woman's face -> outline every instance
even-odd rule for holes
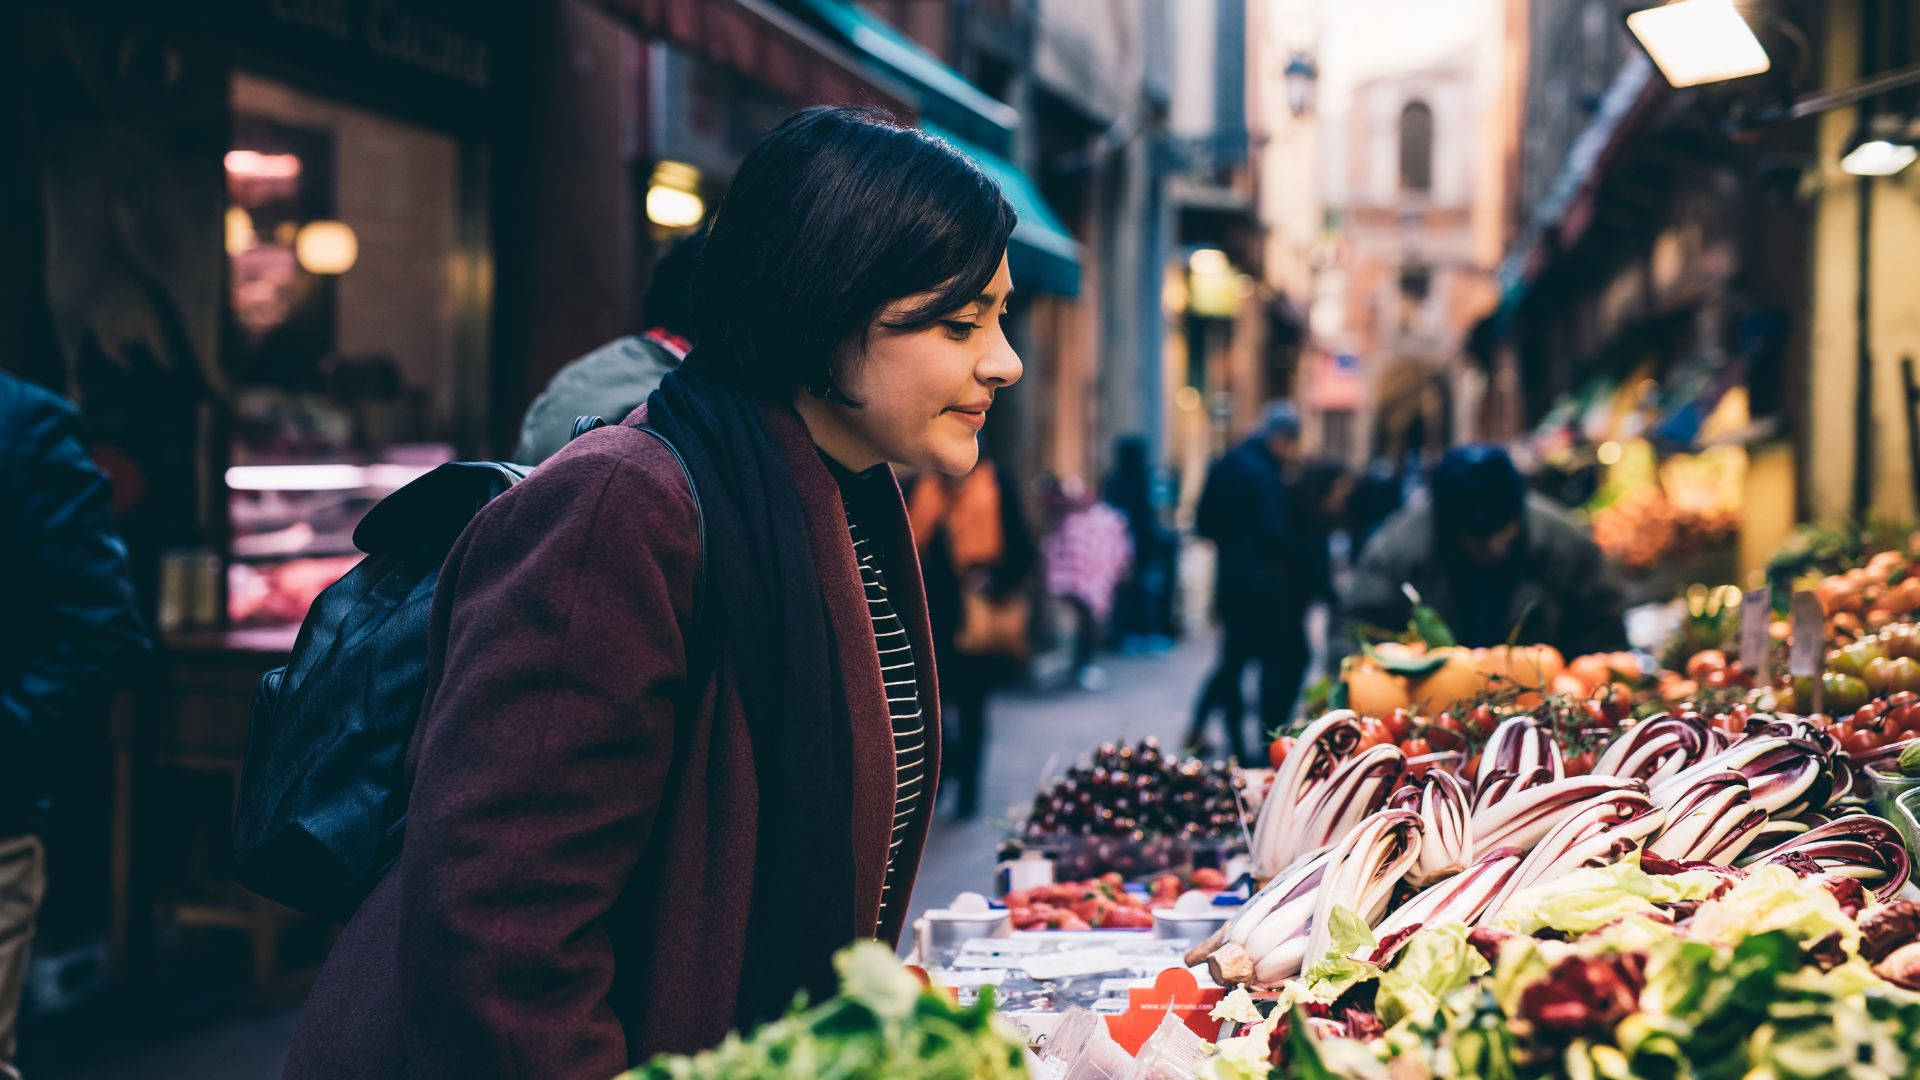
[[[929,298],[925,294],[900,298],[882,311],[864,344],[853,342],[843,360],[844,394],[864,406],[850,407],[802,393],[795,401],[817,444],[842,464],[860,471],[885,461],[960,476],[973,468],[979,456],[977,439],[996,391],[1019,380],[1023,366],[1008,341],[1001,321],[1013,286],[1004,255],[996,274],[974,301],[917,330],[893,330],[887,325]]]

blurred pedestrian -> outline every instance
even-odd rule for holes
[[[1112,613],[1115,590],[1132,562],[1132,545],[1125,516],[1107,503],[1092,498],[1079,478],[1070,476],[1054,481],[1048,492],[1052,523],[1042,544],[1049,595],[1066,601],[1074,611],[1072,673],[1077,686],[1092,691],[1104,687],[1104,676],[1093,663],[1104,626]]]
[[[906,510],[889,463],[958,475],[974,469],[981,426],[997,392],[1023,373],[1002,321],[1012,287],[1005,252],[1016,214],[989,176],[946,143],[867,110],[813,107],[786,120],[746,152],[706,241],[696,293],[700,344],[646,402],[645,426],[612,425],[584,434],[474,516],[441,571],[428,648],[428,693],[404,766],[407,820],[402,851],[340,935],[312,992],[287,1057],[289,1080],[614,1076],[663,1052],[694,1053],[785,1012],[800,992],[820,1001],[836,987],[833,953],[861,937],[897,944],[927,833],[939,753],[932,647]]]
[[[1146,438],[1126,435],[1117,441],[1114,466],[1108,478],[1104,497],[1127,521],[1133,559],[1115,595],[1114,626],[1123,654],[1163,653],[1172,647],[1172,606],[1178,554],[1178,535],[1162,521],[1162,505]]]
[[[954,791],[953,814],[962,821],[978,815],[982,767],[989,735],[990,693],[1016,676],[1028,650],[1030,603],[1025,588],[1037,556],[1017,487],[1006,470],[985,459],[964,477],[922,472],[911,487],[907,505],[921,561],[950,750],[941,788]]]
[[[615,340],[563,366],[526,411],[513,461],[535,466],[551,456],[571,438],[574,423],[579,416],[596,415],[616,425],[646,401],[667,372],[681,364],[693,345],[692,283],[704,240],[704,232],[695,232],[674,243],[655,264],[641,308],[647,330]]]
[[[1396,463],[1386,456],[1374,459],[1353,486],[1346,516],[1346,527],[1351,551],[1356,558],[1381,525],[1402,507],[1403,502],[1402,477]]]
[[[45,851],[38,834],[49,806],[45,778],[55,770],[51,756],[78,728],[101,719],[111,696],[150,642],[136,608],[126,549],[110,523],[111,491],[83,445],[78,412],[59,396],[0,372],[0,508],[0,564],[6,571],[0,590],[0,786],[0,1077],[15,1078],[16,1024],[36,919],[47,881]]]
[[[1412,604],[1401,586],[1411,585],[1425,603],[1435,608],[1460,644],[1471,647],[1493,646],[1514,639],[1521,643],[1553,645],[1567,656],[1626,648],[1623,596],[1615,574],[1584,527],[1543,497],[1528,494],[1524,481],[1504,448],[1471,444],[1449,450],[1431,472],[1428,504],[1404,509],[1389,520],[1367,546],[1355,567],[1335,643],[1343,652],[1354,647],[1355,631],[1363,625],[1395,630],[1408,624]]]
[[[1290,484],[1296,478],[1300,457],[1300,419],[1290,402],[1269,404],[1257,432],[1212,465],[1196,511],[1195,532],[1216,545],[1215,614],[1223,630],[1218,663],[1202,686],[1186,741],[1191,746],[1203,746],[1212,715],[1222,715],[1228,752],[1243,761],[1249,760],[1244,729],[1246,708],[1241,681],[1249,662],[1260,667],[1260,719],[1265,731],[1285,725],[1310,656],[1304,623],[1306,610],[1328,590],[1326,554],[1310,565],[1298,565],[1302,551],[1310,549],[1315,527],[1291,504]],[[1317,532],[1324,550],[1325,532]]]

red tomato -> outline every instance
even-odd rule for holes
[[[1396,708],[1390,711],[1382,720],[1393,741],[1397,742],[1404,739],[1412,728],[1414,722],[1410,713],[1405,709]]]
[[[1564,767],[1567,775],[1573,776],[1590,774],[1596,762],[1596,754],[1590,750],[1573,756],[1567,760]]]
[[[1403,752],[1408,758],[1425,756],[1434,752],[1430,743],[1426,738],[1416,737],[1404,741],[1400,745]]]
[[[1440,717],[1416,729],[1436,750],[1464,750],[1468,742],[1463,729],[1458,720],[1444,712]]]
[[[1499,723],[1499,719],[1490,706],[1483,704],[1474,707],[1467,716],[1465,726],[1468,733],[1477,738],[1484,738],[1492,733]]]
[[[1857,758],[1871,752],[1881,746],[1881,740],[1875,733],[1863,731],[1856,731],[1845,738],[1842,743],[1844,751]]]
[[[1724,671],[1727,665],[1727,658],[1721,650],[1707,649],[1694,654],[1686,663],[1686,673],[1691,678],[1704,681],[1705,677],[1712,672]]]
[[[1392,741],[1384,723],[1378,718],[1368,717],[1361,720],[1361,738],[1356,748],[1356,753],[1363,752],[1375,746]]]
[[[1282,736],[1270,742],[1269,751],[1269,758],[1271,766],[1276,770],[1282,767],[1295,742],[1294,736]]]

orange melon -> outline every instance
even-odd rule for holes
[[[1346,673],[1346,682],[1349,707],[1362,717],[1384,717],[1395,709],[1409,707],[1409,697],[1405,678],[1389,673],[1370,661],[1364,660],[1352,665]]]
[[[1482,653],[1482,660],[1476,660],[1473,650],[1454,647],[1434,650],[1432,654],[1446,653],[1447,659],[1442,666],[1413,685],[1411,695],[1413,701],[1423,715],[1431,716],[1483,694],[1489,685],[1481,666],[1486,654]]]

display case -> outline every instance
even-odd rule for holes
[[[234,77],[232,137],[225,157],[229,272],[225,346],[234,380],[226,480],[225,625],[228,629],[296,626],[318,594],[358,562],[352,531],[377,501],[476,443],[485,428],[485,354],[474,328],[486,320],[484,254],[469,226],[481,167],[474,150],[456,137],[313,94],[273,79],[241,72]]]

